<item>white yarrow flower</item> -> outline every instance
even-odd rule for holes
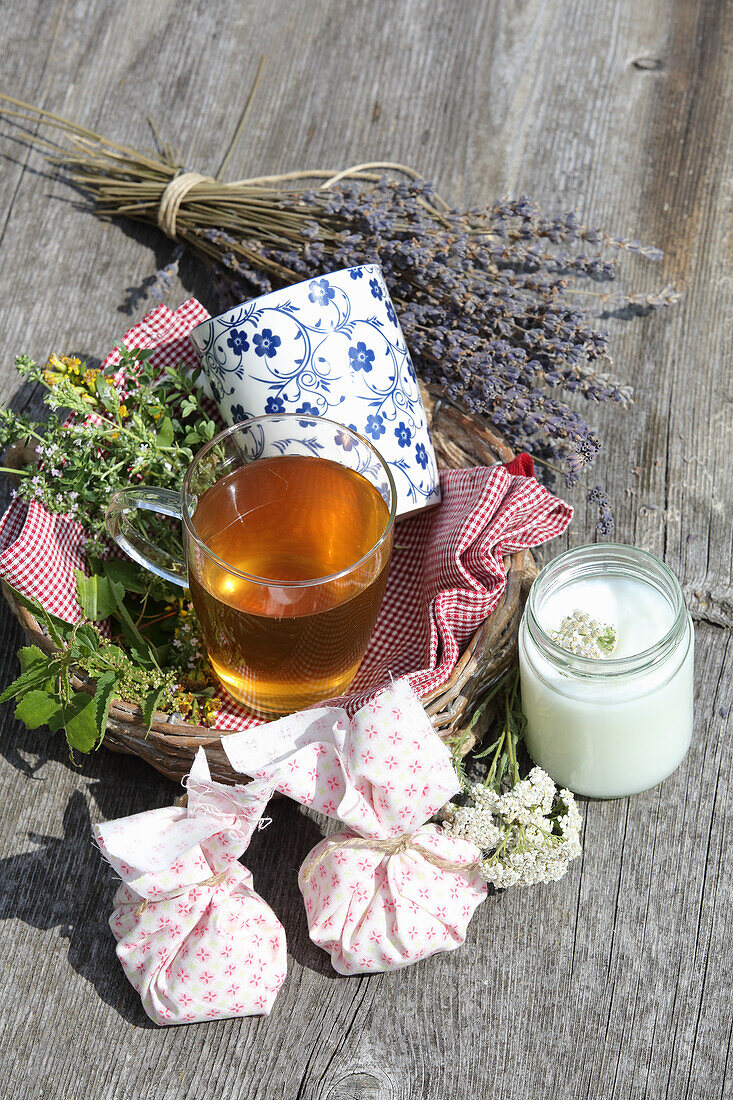
[[[565,874],[571,861],[581,854],[580,834],[582,819],[573,795],[565,788],[558,793],[553,780],[540,767],[534,767],[528,776],[502,795],[479,784],[468,786],[467,793],[470,801],[462,806],[450,802],[442,811],[443,827],[448,834],[470,840],[484,853],[480,871],[498,890],[514,885],[527,885],[557,881]]]

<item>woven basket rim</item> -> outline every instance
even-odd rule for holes
[[[446,682],[423,697],[421,701],[437,732],[443,739],[456,737],[457,728],[482,692],[498,679],[512,663],[516,650],[516,632],[526,593],[537,571],[531,551],[524,551],[504,558],[508,582],[498,605],[470,639]],[[236,781],[221,746],[221,738],[235,731],[171,720],[167,712],[155,712],[150,732],[146,734],[141,707],[114,699],[109,710],[108,725],[103,744],[114,751],[137,755],[171,778],[179,778],[187,772],[195,750],[202,745],[206,750],[213,776],[228,782]],[[442,419],[447,421],[443,466],[451,466],[454,449],[458,453],[457,437],[469,441],[471,449],[477,451],[479,460],[468,464],[487,464],[510,461],[514,456],[506,442],[488,425],[446,401],[434,390],[420,386],[436,441],[436,423]],[[50,655],[56,648],[30,610],[16,600],[12,590],[4,581],[0,581],[4,597],[29,640]],[[17,443],[6,458],[6,464],[22,466],[28,462],[30,452]],[[486,729],[472,728],[458,745],[464,755],[482,736]],[[71,682],[75,690],[93,694],[94,684],[74,675]]]

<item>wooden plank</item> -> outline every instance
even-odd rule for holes
[[[683,767],[662,786],[635,799],[587,804],[583,861],[559,884],[490,898],[475,916],[465,948],[392,975],[339,979],[307,938],[295,877],[296,867],[320,834],[317,824],[285,800],[272,806],[273,826],[255,838],[248,861],[258,888],[283,919],[290,944],[289,977],[270,1018],[160,1031],[148,1025],[116,961],[106,921],[114,880],[89,842],[89,821],[167,804],[175,791],[137,761],[99,754],[75,773],[58,743],[39,733],[16,739],[34,778],[6,759],[0,882],[5,933],[0,944],[4,997],[0,1017],[9,1096],[67,1096],[73,1088],[101,1097],[138,1097],[145,1087],[161,1097],[225,1095],[271,1096],[469,1096],[489,1086],[502,1096],[553,1095],[628,1097],[709,1097],[724,1085],[730,1025],[728,998],[733,969],[726,925],[733,888],[725,844],[733,822],[729,783],[733,760],[729,720],[720,713],[729,706],[733,653],[726,632],[703,625],[698,632],[701,665],[720,669],[719,681],[706,681],[698,693],[698,712],[708,716]]]
[[[661,245],[669,253],[660,272],[631,261],[635,289],[651,289],[666,278],[680,283],[686,297],[675,312],[613,327],[619,371],[638,386],[634,410],[590,409],[608,447],[593,476],[616,497],[617,536],[662,553],[682,578],[699,618],[731,625],[730,469],[723,449],[730,439],[730,77],[731,26],[725,4],[711,0],[574,0],[570,3],[420,0],[293,4],[280,0],[132,3],[6,0],[0,32],[2,88],[136,144],[148,142],[145,115],[185,150],[187,166],[209,171],[220,161],[263,53],[267,61],[252,115],[230,166],[232,176],[385,158],[418,164],[454,201],[485,202],[506,190],[528,190],[552,209],[577,205],[589,222]],[[704,624],[698,628],[698,736],[683,767],[660,788],[631,800],[586,804],[584,861],[559,884],[492,899],[477,912],[464,949],[385,977],[338,979],[308,939],[294,872],[321,825],[285,801],[273,807],[273,826],[257,837],[249,859],[256,883],[286,925],[290,952],[289,977],[270,1018],[158,1031],[148,1024],[116,961],[106,923],[114,882],[89,842],[89,822],[167,804],[176,790],[137,761],[102,753],[72,770],[58,741],[25,732],[4,712],[0,737],[0,898],[5,934],[0,940],[0,1064],[12,1096],[177,1097],[392,1098],[549,1095],[669,1098],[731,1096],[729,993],[733,955],[725,933],[732,886],[725,851],[731,827],[729,718],[732,662],[728,631]],[[101,356],[131,320],[117,310],[127,291],[170,257],[171,245],[152,230],[106,225],[71,204],[68,188],[41,175],[42,163],[0,129],[0,154],[13,157],[0,174],[0,277],[5,358],[0,369],[0,395],[26,402],[8,365],[13,354],[73,350]],[[185,262],[170,303],[195,290],[206,301],[206,280]],[[573,544],[592,540],[594,519],[577,491]],[[20,637],[1,608],[6,638],[0,673],[9,678]]]

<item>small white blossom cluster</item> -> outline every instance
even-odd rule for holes
[[[485,854],[480,867],[482,875],[499,890],[515,885],[531,885],[559,880],[566,872],[570,862],[581,854],[580,834],[582,819],[573,795],[566,788],[558,791],[550,777],[540,767],[536,767],[504,795],[480,784],[468,786],[467,791],[470,800],[466,805],[448,804],[442,811],[443,827],[449,835],[472,841]]]
[[[600,659],[610,656],[616,647],[618,639],[615,627],[595,620],[587,612],[577,609],[563,619],[558,630],[549,630],[548,634],[553,641],[564,649],[578,655],[594,659]]]

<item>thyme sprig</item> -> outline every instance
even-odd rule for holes
[[[64,729],[71,749],[86,753],[102,743],[113,698],[139,705],[148,731],[158,708],[199,724],[210,724],[215,712],[215,677],[199,639],[192,604],[180,591],[131,562],[110,557],[103,516],[114,491],[142,481],[177,490],[196,450],[220,428],[196,383],[199,372],[173,368],[162,374],[152,366],[151,352],[119,346],[120,362],[100,371],[75,357],[52,355],[43,367],[25,355],[15,361],[21,376],[43,388],[49,419],[35,422],[8,409],[0,409],[0,447],[20,443],[33,452],[33,460],[7,471],[19,475],[17,494],[22,500],[38,500],[49,512],[65,515],[81,523],[88,569],[76,572],[77,598],[84,618],[72,625],[50,614],[39,602],[15,592],[15,599],[31,611],[55,648],[50,655],[37,645],[20,650],[21,675],[3,691],[0,701],[16,700],[16,716],[32,729],[46,724],[53,730]],[[146,513],[137,520],[147,538],[180,555],[180,533],[162,518]],[[76,691],[75,678],[81,678],[88,690]]]
[[[35,460],[12,472],[21,479],[16,493],[25,500],[37,499],[49,512],[65,514],[83,524],[87,537],[87,553],[104,554],[108,548],[103,517],[111,495],[119,489],[141,481],[177,490],[196,450],[219,430],[197,385],[198,372],[174,367],[162,374],[152,366],[150,350],[127,349],[120,343],[120,362],[103,370],[91,367],[77,357],[51,355],[44,367],[22,354],[14,363],[23,378],[45,389],[44,401],[51,414],[45,422],[37,422],[6,408],[0,409],[0,449],[21,441],[35,451]]]

